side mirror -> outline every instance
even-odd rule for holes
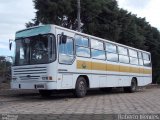
[[[60,40],[61,44],[66,44],[67,38],[67,36],[65,35],[61,35]]]
[[[10,39],[9,42],[9,50],[13,49],[12,48],[12,41],[14,41]]]

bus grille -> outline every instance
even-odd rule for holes
[[[14,75],[12,76],[18,76],[20,80],[39,80],[40,76],[47,75],[47,67],[20,67],[18,68],[13,68],[12,74]]]

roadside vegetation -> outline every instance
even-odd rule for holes
[[[156,29],[158,28],[153,27],[147,22],[145,18],[142,18],[138,17],[130,12],[126,10],[122,9],[119,8],[116,0],[81,0],[81,18],[82,26],[81,28],[82,32],[96,36],[127,45],[140,49],[145,50],[151,52],[152,56],[153,76],[153,83],[159,82],[160,80],[160,32]],[[32,19],[34,20],[27,23],[26,22],[26,27],[35,26],[35,25],[44,24],[54,24],[62,26],[71,29],[76,30],[77,28],[77,5],[76,0],[33,0],[35,6],[36,12],[36,17]]]

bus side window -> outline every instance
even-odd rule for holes
[[[73,62],[74,56],[74,43],[72,38],[68,37],[66,37],[66,40],[60,38],[62,38],[60,35],[59,39],[60,37],[59,42],[59,62],[65,64],[71,64]]]
[[[117,62],[118,62],[118,55],[117,50],[117,46],[111,43],[105,43],[106,53],[107,57],[106,55],[108,61]]]
[[[128,64],[129,62],[128,49],[124,47],[118,46],[119,57],[119,61],[120,63],[124,63]]]
[[[104,48],[104,43],[102,41],[94,40],[96,39],[91,39],[91,52],[92,58],[101,60],[105,60],[106,58]]]
[[[75,35],[75,37],[76,45],[85,47],[89,47],[89,39],[81,36],[79,35]]]
[[[130,58],[129,56],[130,60],[130,64],[137,65],[138,65],[138,54],[136,50],[129,49],[129,54]]]
[[[143,60],[144,66],[149,67],[151,67],[151,60],[150,55],[146,53],[142,53],[143,57]]]
[[[85,37],[79,35],[75,35],[76,49],[76,55],[79,57],[85,57],[90,58],[90,52],[89,43],[89,39]]]
[[[142,52],[138,52],[139,64],[139,65],[143,66],[143,61],[142,56]]]

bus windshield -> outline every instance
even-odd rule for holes
[[[46,64],[55,60],[56,56],[55,44],[55,40],[53,35],[39,35],[37,36],[29,37],[25,38],[21,38],[16,40],[16,44],[15,59],[14,64],[15,66],[24,65],[44,64]]]

